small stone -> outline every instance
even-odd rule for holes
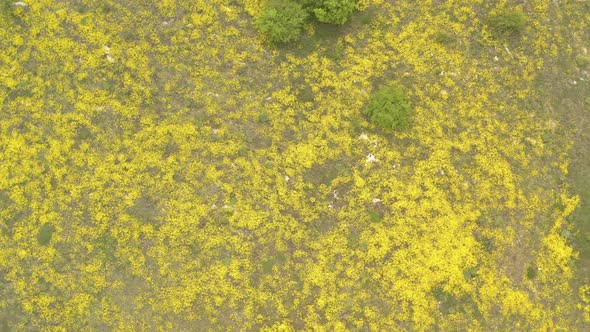
[[[366,162],[369,163],[374,163],[378,161],[378,160],[373,154],[369,154],[367,157],[367,158]]]

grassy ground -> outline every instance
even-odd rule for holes
[[[575,288],[590,284],[590,58],[589,54],[590,34],[587,30],[574,34],[568,33],[567,25],[574,23],[566,18],[561,29],[563,36],[573,51],[568,54],[564,53],[557,61],[551,62],[553,67],[540,77],[538,90],[546,91],[545,100],[547,108],[563,127],[557,133],[569,138],[573,143],[569,156],[571,162],[569,168],[568,181],[573,193],[580,197],[580,202],[578,207],[569,219],[571,232],[567,238],[577,251],[579,255],[576,261],[576,272],[573,282]],[[583,325],[579,328],[583,330],[588,327]]]
[[[568,92],[564,93],[559,109],[571,127],[575,128],[574,143],[571,153],[570,179],[573,191],[581,197],[580,205],[573,215],[573,240],[576,248],[579,252],[578,269],[578,275],[576,279],[581,285],[590,283],[590,77],[588,73],[590,66],[579,66],[572,72],[585,80],[578,80],[576,86],[570,88]]]

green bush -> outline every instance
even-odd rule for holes
[[[489,22],[490,25],[496,32],[506,34],[517,33],[522,31],[526,23],[527,19],[526,15],[522,11],[516,10],[505,10],[490,17]]]
[[[280,1],[272,1],[268,4],[267,8],[258,18],[256,24],[258,30],[273,42],[284,43],[297,40],[300,38],[304,22],[307,17],[307,13],[300,4],[287,0]]]
[[[403,92],[399,87],[387,87],[379,90],[376,94],[371,97],[365,110],[365,113],[371,122],[383,128],[389,130],[404,129],[410,126],[413,116],[413,110]]]
[[[313,7],[313,11],[316,17],[320,22],[338,24],[345,24],[352,15],[355,9],[356,4],[356,0],[319,0],[314,2]]]

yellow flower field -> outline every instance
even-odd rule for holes
[[[582,200],[569,188],[569,152],[575,138],[551,105],[554,96],[538,82],[560,71],[562,61],[584,55],[582,47],[589,47],[590,8],[587,1],[360,0],[350,21],[342,25],[307,22],[301,40],[284,45],[273,44],[260,35],[253,24],[265,5],[262,0],[129,1],[35,0],[20,2],[2,0],[0,8],[0,331],[209,331],[242,330],[381,331],[414,330],[582,331],[590,327],[590,302],[574,265],[579,253],[571,243],[571,217]],[[416,113],[409,130],[389,132],[376,127],[362,114],[367,101],[381,85],[403,86]],[[490,26],[488,16],[518,7],[527,15],[526,26],[518,36],[498,36]]]

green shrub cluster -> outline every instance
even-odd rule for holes
[[[347,22],[354,12],[358,0],[270,0],[267,4],[265,9],[257,18],[256,25],[259,31],[267,37],[270,41],[278,43],[285,43],[298,40],[302,32],[303,26],[307,18],[311,16],[315,17],[320,23],[343,24]]]
[[[308,15],[306,10],[299,4],[293,1],[271,1],[266,10],[259,16],[256,23],[259,31],[266,36],[273,42],[283,43],[298,40],[301,34],[304,23]]]
[[[356,0],[317,0],[319,1],[314,1],[313,12],[318,21],[326,23],[338,24],[342,24],[346,23],[353,13],[355,9],[356,4]]]
[[[386,87],[381,89],[371,97],[365,110],[365,113],[371,122],[380,127],[387,130],[398,130],[408,128],[412,121],[414,111],[401,88],[397,87]]]

